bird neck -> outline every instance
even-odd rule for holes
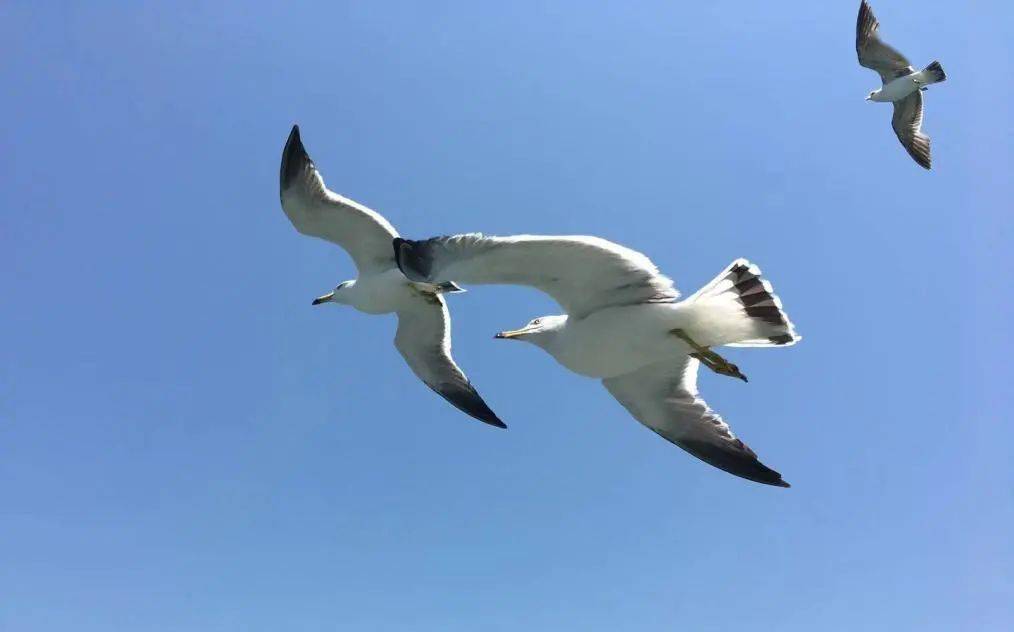
[[[562,320],[531,335],[526,338],[527,341],[551,353],[560,339],[560,335],[566,327],[566,320]]]

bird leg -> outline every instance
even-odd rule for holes
[[[691,338],[681,329],[673,329],[670,332],[688,344],[695,351],[689,354],[692,357],[697,359],[711,370],[719,374],[737,378],[747,382],[747,378],[739,369],[735,364],[729,362],[721,356],[708,348],[697,343]]]

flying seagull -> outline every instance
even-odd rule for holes
[[[800,340],[769,283],[762,278],[759,268],[739,258],[695,294],[681,301],[672,281],[659,273],[657,267],[643,254],[600,238],[581,236],[533,236],[489,237],[477,233],[414,241],[397,238],[393,243],[398,266],[409,279],[433,284],[452,278],[463,283],[528,285],[549,294],[567,314],[539,317],[517,330],[500,332],[496,338],[523,340],[541,347],[572,372],[600,379],[609,392],[642,424],[701,460],[737,476],[765,484],[789,487],[779,473],[763,465],[750,448],[734,436],[727,424],[697,395],[697,370],[701,363],[718,373],[746,380],[740,369],[710,349],[714,346],[787,346]]]
[[[398,313],[398,326],[394,344],[417,377],[458,409],[488,424],[503,428],[507,427],[487,405],[452,358],[449,313],[442,294],[462,290],[452,283],[429,284],[410,281],[396,267],[390,241],[399,235],[385,218],[368,208],[327,189],[320,174],[302,145],[298,126],[293,126],[283,152],[280,171],[280,195],[282,208],[299,233],[324,239],[345,249],[353,259],[359,273],[359,279],[341,282],[333,291],[315,299],[312,305],[331,304],[349,305],[360,311],[371,314]]]
[[[878,33],[879,24],[866,0],[862,0],[857,21],[856,48],[860,65],[876,71],[882,79],[882,87],[869,93],[867,100],[878,102],[892,102],[894,106],[892,126],[899,140],[913,159],[921,166],[927,169],[931,169],[930,138],[921,131],[923,116],[923,98],[921,92],[926,90],[926,86],[944,81],[946,74],[938,61],[934,61],[922,70],[916,71],[903,55],[880,39]]]

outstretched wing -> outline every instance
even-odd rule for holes
[[[637,420],[664,438],[705,462],[742,478],[774,486],[789,487],[780,474],[761,463],[751,449],[734,435],[729,427],[698,395],[696,387],[698,360],[685,356],[682,360],[666,361],[647,366],[628,374],[602,380],[605,387]]]
[[[394,245],[398,267],[412,280],[432,282],[449,281],[480,284],[512,284],[532,286],[550,295],[572,316],[578,318],[605,307],[650,302],[671,302],[679,296],[671,280],[661,275],[656,267],[645,255],[600,238],[584,236],[546,236],[524,235],[505,237],[489,237],[476,233],[416,241],[396,239]]]
[[[892,126],[898,138],[909,154],[918,164],[926,169],[931,169],[930,138],[921,132],[921,128],[923,116],[923,100],[921,91],[917,90],[903,99],[894,102],[894,111],[892,119]]]
[[[397,311],[399,322],[394,344],[414,373],[428,386],[461,411],[488,424],[503,428],[507,427],[487,405],[455,362],[451,354],[450,317],[444,299],[437,294],[420,293]]]
[[[298,232],[335,243],[349,253],[361,275],[373,271],[380,271],[394,266],[390,245],[397,232],[385,218],[368,208],[327,189],[321,176],[302,144],[298,126],[294,125],[283,152],[280,170],[280,193],[282,208]]]
[[[879,25],[868,3],[863,0],[860,7],[857,21],[856,48],[860,65],[875,70],[880,76],[884,85],[895,78],[915,72],[907,58],[895,49],[881,40],[878,33]]]

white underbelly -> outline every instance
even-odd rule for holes
[[[914,74],[895,79],[883,86],[878,100],[894,102],[903,99],[919,89],[915,81]]]
[[[560,337],[549,350],[556,360],[571,371],[591,377],[602,378],[625,374],[652,363],[678,356],[686,350],[676,337],[668,334],[673,325],[672,304],[644,304],[635,306],[610,308],[592,314],[578,321],[570,321]]]
[[[353,307],[360,311],[371,314],[384,314],[396,311],[408,300],[410,291],[407,281],[398,269],[393,269],[380,274],[358,279],[353,289],[354,295]]]

